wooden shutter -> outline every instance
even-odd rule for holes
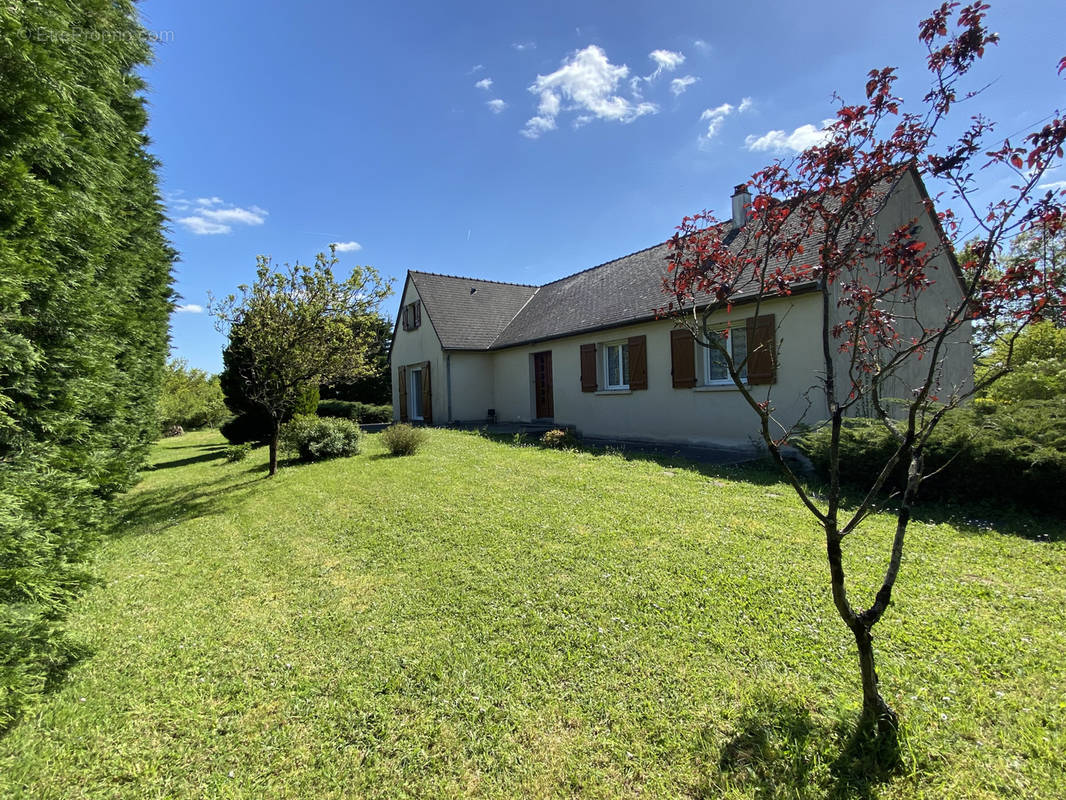
[[[671,334],[671,369],[673,388],[690,388],[696,385],[695,365],[695,341],[690,331],[686,329],[672,329]]]
[[[414,314],[414,318],[413,327],[417,329],[420,327],[422,314],[421,313],[421,303],[419,300],[412,304]]]
[[[595,392],[597,388],[596,363],[596,344],[585,344],[580,346],[580,352],[581,388],[583,392]]]
[[[404,305],[402,308],[402,329],[406,331],[410,330],[409,317],[409,305]]]
[[[430,375],[430,361],[425,361],[422,366],[422,407],[423,419],[426,424],[433,424],[432,401],[432,397]]]
[[[776,378],[776,364],[777,358],[776,347],[775,318],[773,314],[765,314],[755,318],[750,318],[746,321],[748,354],[747,361],[747,382],[752,385],[775,383]]]
[[[630,374],[629,385],[630,390],[644,390],[648,389],[646,346],[646,336],[642,335],[628,338],[628,346]]]
[[[406,367],[400,366],[397,371],[397,377],[399,392],[399,417],[401,422],[408,422],[408,396],[406,372]]]

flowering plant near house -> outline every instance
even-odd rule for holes
[[[908,111],[894,92],[895,68],[872,69],[860,104],[841,103],[821,142],[787,162],[779,160],[755,173],[734,195],[734,222],[721,224],[707,211],[684,219],[669,242],[665,310],[712,356],[759,420],[761,438],[805,506],[824,529],[834,604],[856,640],[862,677],[864,718],[894,729],[897,716],[882,697],[875,668],[872,631],[887,610],[902,562],[906,530],[926,470],[922,451],[942,416],[1010,371],[1014,343],[1027,326],[1053,314],[1066,301],[1061,265],[1034,259],[1004,260],[1006,249],[1017,234],[1053,236],[1062,231],[1065,190],[1037,191],[1046,173],[1063,159],[1066,121],[1060,113],[1022,139],[994,141],[993,123],[977,114],[959,136],[943,145],[937,136],[960,102],[980,94],[963,89],[963,79],[999,38],[986,27],[987,4],[944,3],[919,25],[919,39],[927,47],[930,87],[917,110]],[[799,424],[777,419],[772,384],[746,380],[746,374],[775,366],[779,342],[764,338],[741,347],[729,346],[733,332],[712,327],[711,316],[744,303],[756,329],[769,301],[803,291],[818,292],[821,303],[820,347],[822,371],[809,398],[812,419],[830,428],[829,485],[823,498],[811,493],[781,454]],[[891,501],[898,520],[880,587],[864,609],[845,586],[844,543],[871,513]],[[862,414],[876,418],[895,442],[891,453],[855,508],[842,508],[840,434],[844,417]],[[969,346],[971,327],[978,321],[1006,358],[976,381],[945,370],[949,350]],[[886,223],[885,210],[908,186],[917,189],[908,212]],[[948,237],[973,235],[960,264]],[[982,202],[983,190],[1012,183],[1008,194]],[[939,211],[924,189],[923,179],[941,190]],[[891,483],[900,466],[907,471],[902,486]],[[1056,65],[1060,74],[1066,71],[1065,57]]]

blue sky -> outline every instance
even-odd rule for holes
[[[220,369],[223,340],[205,310],[208,291],[221,296],[254,276],[256,254],[305,263],[331,242],[346,243],[340,264],[370,264],[395,279],[398,292],[407,268],[525,283],[543,283],[662,241],[685,214],[706,208],[726,214],[732,187],[772,159],[803,145],[833,110],[832,92],[858,100],[869,68],[898,64],[904,71],[899,92],[912,103],[923,93],[923,53],[916,39],[917,22],[934,3],[765,2],[355,3],[330,0],[284,3],[189,0],[142,0],[142,22],[158,37],[155,62],[143,72],[150,85],[150,131],[171,221],[171,239],[182,256],[175,273],[184,308],[172,317],[172,353],[212,372]],[[1059,0],[1014,0],[993,6],[990,25],[1004,37],[978,72],[990,85],[973,106],[999,122],[999,133],[1013,134],[1066,104],[1055,66],[1065,52],[1066,5]],[[398,297],[385,310],[394,316]]]

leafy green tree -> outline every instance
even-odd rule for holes
[[[296,264],[275,272],[269,257],[259,256],[255,284],[238,286],[238,293],[210,302],[220,331],[236,334],[243,355],[239,363],[233,362],[231,379],[239,381],[243,396],[270,419],[269,475],[276,474],[280,426],[306,396],[307,391],[322,384],[354,380],[368,371],[367,354],[373,341],[368,330],[352,324],[352,320],[376,311],[381,301],[391,293],[391,286],[373,267],[354,267],[346,280],[335,278],[333,268],[338,262],[332,247],[330,255],[318,254],[313,265]]]
[[[1050,400],[1066,397],[1066,328],[1058,326],[1050,320],[1030,325],[1014,339],[997,342],[980,368],[978,379],[982,380],[984,375],[1005,370],[1005,375],[987,388],[983,397],[1003,403],[1011,403],[1035,400]]]
[[[229,413],[226,407],[218,378],[200,369],[190,368],[184,359],[174,359],[167,364],[157,407],[159,422],[164,431],[176,425],[185,428],[217,427],[225,420]]]
[[[167,348],[167,324],[171,306],[170,273],[174,255],[163,234],[165,220],[156,183],[156,162],[147,149],[144,85],[136,70],[150,59],[150,49],[131,0],[12,0],[0,6],[0,366],[0,730],[12,721],[24,701],[38,692],[72,652],[60,620],[88,576],[81,566],[107,513],[109,497],[131,485],[158,430],[156,406]]]
[[[352,321],[363,331],[362,335],[369,337],[369,344],[366,358],[368,370],[365,375],[353,381],[322,387],[322,398],[327,399],[335,399],[362,403],[370,405],[392,405],[392,387],[389,354],[393,330],[393,322],[381,313],[374,312]]]
[[[255,366],[251,350],[247,347],[240,332],[240,325],[235,325],[230,330],[229,341],[223,351],[223,369],[219,377],[225,404],[234,417],[222,426],[221,432],[232,444],[255,443],[264,444],[269,441],[272,425],[270,417],[247,393],[247,388],[242,375]],[[282,422],[287,421],[293,412],[287,412]]]

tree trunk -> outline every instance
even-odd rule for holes
[[[840,541],[840,537],[833,531],[827,533],[827,554],[830,567],[832,590],[835,604],[842,619],[854,634],[858,651],[863,694],[863,718],[865,722],[877,725],[879,730],[894,729],[898,722],[897,716],[880,695],[873,650],[871,630],[873,623],[866,619],[866,614],[856,614],[847,599]]]
[[[870,723],[877,723],[879,729],[889,726],[895,728],[898,721],[897,715],[880,695],[873,650],[871,632],[861,620],[857,620],[853,630],[858,650],[863,692],[863,718]]]
[[[271,477],[275,475],[277,471],[277,457],[280,432],[280,426],[279,422],[275,420],[273,424],[269,446],[269,467],[268,476]]]

